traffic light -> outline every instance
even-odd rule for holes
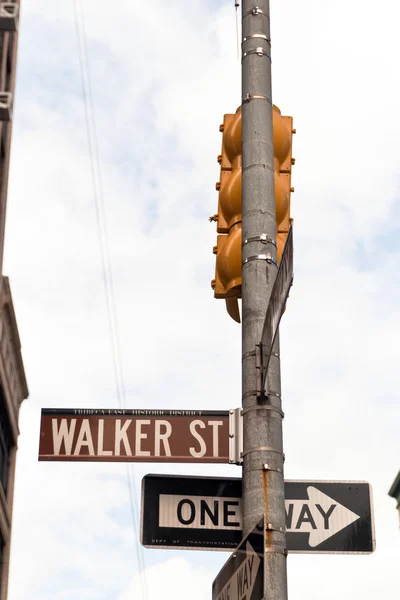
[[[242,150],[241,127],[241,108],[239,107],[235,114],[226,114],[219,130],[223,133],[221,154],[217,157],[220,167],[220,180],[215,186],[219,193],[218,202],[218,213],[209,219],[217,222],[217,244],[212,251],[216,254],[215,278],[211,283],[215,299],[225,298],[228,312],[233,319],[240,323],[238,300],[241,296],[242,238],[242,217],[241,212],[242,190]],[[279,109],[273,105],[274,176],[277,232],[277,260],[280,261],[290,225],[290,193],[295,190],[291,187],[291,169],[294,162],[292,155],[292,145],[293,121],[292,117],[282,117]]]
[[[292,157],[292,134],[296,132],[293,128],[293,118],[288,116],[282,116],[280,110],[273,104],[273,132],[274,154],[274,170],[276,219],[277,233],[276,232],[277,252],[277,261],[280,262],[285,244],[291,221],[290,212],[290,194],[295,191],[291,186],[291,171],[295,161]]]
[[[217,232],[221,234],[217,238],[217,245],[213,248],[216,255],[216,265],[215,278],[211,284],[214,290],[215,299],[225,298],[228,312],[235,321],[240,322],[238,300],[241,296],[241,250],[242,236],[241,213],[242,191],[242,154],[241,131],[241,112],[240,107],[235,114],[224,114],[224,123],[219,127],[223,135],[222,140],[222,151],[218,158],[220,165],[220,181],[216,184],[216,188],[219,193],[218,204],[218,213],[209,219],[217,221]]]

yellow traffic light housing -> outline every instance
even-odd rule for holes
[[[228,114],[224,116],[224,122],[219,129],[223,134],[221,155],[217,156],[220,164],[220,181],[216,184],[216,188],[219,193],[218,206],[218,214],[211,219],[217,221],[217,232],[221,234],[217,238],[217,245],[213,248],[216,255],[216,267],[215,278],[212,282],[215,298],[223,298],[227,300],[227,309],[232,318],[240,322],[237,299],[241,297],[241,250],[242,234],[241,219],[242,185],[241,112],[239,108],[234,115]]]
[[[240,106],[234,114],[226,114],[220,129],[222,133],[222,149],[218,159],[220,166],[220,180],[215,186],[219,193],[218,202],[218,213],[209,219],[217,222],[217,244],[213,250],[216,255],[216,264],[215,279],[211,282],[215,299],[225,298],[228,312],[233,319],[240,323],[238,300],[241,296],[242,275],[241,277],[242,260],[242,152],[241,114]],[[280,261],[290,225],[290,195],[293,190],[291,186],[291,169],[294,162],[292,154],[293,117],[283,117],[277,107],[273,106],[274,175],[277,231],[277,260]]]
[[[285,244],[291,221],[290,212],[290,195],[295,189],[291,187],[291,172],[294,161],[292,157],[292,134],[296,132],[293,129],[293,118],[288,116],[282,116],[280,110],[273,104],[273,127],[274,161],[275,203],[276,210],[277,242],[277,261],[280,262]]]

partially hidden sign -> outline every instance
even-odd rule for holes
[[[230,415],[232,420],[232,411],[172,410],[128,409],[80,409],[43,409],[41,416],[39,459],[43,461],[156,462],[231,463],[229,453],[233,432],[230,438]]]
[[[249,535],[244,538],[220,571],[213,583],[212,590],[212,600],[261,600],[264,596],[264,563],[265,549],[264,520],[263,518],[250,533]]]

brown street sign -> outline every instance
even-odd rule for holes
[[[237,411],[166,410],[134,409],[42,409],[40,433],[39,460],[57,461],[181,462],[208,463],[229,463],[239,462],[237,440],[239,428]]]

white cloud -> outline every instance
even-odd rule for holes
[[[148,598],[153,598],[163,596],[167,593],[178,600],[187,598],[188,592],[193,600],[200,600],[210,595],[210,573],[205,569],[193,567],[188,559],[181,558],[172,558],[150,568],[146,571],[147,589]],[[141,580],[137,575],[123,592],[118,596],[118,600],[128,600],[133,597],[143,599],[141,592]]]

